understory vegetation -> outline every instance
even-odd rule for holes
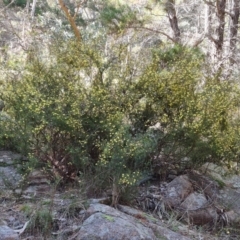
[[[106,65],[102,59],[102,53],[84,43],[80,44],[74,41],[68,41],[61,44],[51,46],[51,59],[46,63],[37,54],[25,66],[23,71],[17,75],[13,74],[1,84],[1,98],[5,105],[0,116],[0,143],[2,148],[15,150],[29,157],[29,166],[45,168],[53,177],[67,181],[88,176],[98,176],[98,183],[105,187],[113,181],[121,188],[133,186],[145,174],[151,173],[155,165],[160,165],[164,155],[166,162],[180,171],[187,167],[192,168],[209,161],[225,164],[229,161],[238,161],[239,127],[238,121],[239,93],[237,85],[233,82],[227,81],[220,81],[215,77],[206,77],[203,54],[197,49],[184,48],[180,46],[170,47],[162,47],[152,52],[151,61],[144,67],[140,61],[137,74],[132,74],[137,67],[130,62],[124,69],[121,65],[121,58]]]

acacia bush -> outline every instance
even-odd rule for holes
[[[123,187],[134,185],[144,172],[149,172],[153,165],[162,161],[158,154],[164,154],[172,165],[181,165],[184,158],[190,159],[187,162],[188,167],[208,161],[237,160],[237,149],[239,133],[237,110],[239,93],[233,83],[227,82],[220,82],[213,78],[204,78],[203,59],[198,51],[190,49],[182,49],[171,54],[167,53],[172,59],[166,61],[166,56],[164,52],[154,51],[151,63],[147,65],[138,77],[126,80],[130,69],[135,66],[129,65],[125,73],[120,74],[115,70],[121,67],[121,59],[117,62],[108,65],[103,75],[104,63],[101,52],[97,52],[90,46],[69,41],[52,47],[50,60],[44,62],[36,55],[32,62],[28,64],[21,78],[8,80],[1,90],[1,97],[5,103],[4,113],[10,117],[11,121],[0,119],[0,127],[5,130],[0,133],[1,145],[6,139],[11,139],[15,149],[25,154],[46,167],[57,176],[65,180],[74,180],[78,174],[96,174],[103,184],[109,184],[109,179],[114,179],[115,183]],[[158,123],[160,128],[152,128]],[[177,56],[179,51],[182,57]]]
[[[138,82],[137,87],[138,91],[142,93],[142,97],[144,100],[144,107],[142,111],[137,110],[137,115],[145,116],[145,125],[150,126],[157,122],[161,124],[161,129],[164,134],[159,140],[159,152],[173,160],[174,164],[182,164],[182,168],[196,166],[207,161],[215,161],[220,163],[222,159],[234,160],[239,161],[236,155],[239,136],[239,129],[236,124],[239,116],[237,116],[239,90],[236,83],[228,81],[219,82],[218,79],[205,76],[204,65],[204,56],[200,53],[198,49],[189,49],[177,46],[173,50],[166,48],[166,55],[163,49],[155,51],[153,61],[148,67]],[[189,161],[182,163],[182,159],[189,159]],[[134,115],[133,119],[138,123]]]

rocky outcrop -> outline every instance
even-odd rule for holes
[[[139,195],[136,199],[136,204],[138,204],[138,209],[121,205],[117,205],[117,209],[108,206],[110,198],[106,195],[105,198],[88,200],[90,207],[86,208],[80,201],[76,203],[77,195],[64,192],[53,190],[48,177],[43,171],[35,170],[25,176],[25,182],[20,197],[24,200],[24,204],[15,202],[16,196],[11,202],[11,194],[6,194],[10,192],[14,193],[12,189],[16,192],[19,188],[19,184],[22,180],[22,176],[17,172],[16,167],[19,162],[21,163],[21,156],[7,151],[0,151],[0,168],[2,175],[0,173],[0,190],[1,188],[0,217],[5,224],[0,224],[0,240],[15,239],[33,234],[32,239],[36,239],[34,233],[35,225],[29,232],[27,226],[31,221],[31,215],[26,215],[21,211],[24,209],[28,212],[25,205],[35,207],[40,210],[44,203],[44,209],[48,211],[48,202],[53,210],[53,229],[50,229],[49,236],[53,235],[58,239],[96,239],[100,240],[117,239],[159,239],[180,240],[197,239],[200,235],[190,228],[194,225],[205,226],[209,229],[219,227],[228,226],[228,230],[233,226],[237,226],[240,222],[240,205],[239,201],[240,195],[240,190],[238,187],[238,176],[226,175],[226,169],[223,170],[219,167],[214,167],[220,170],[211,179],[209,169],[207,174],[201,174],[196,171],[187,171],[184,175],[174,177],[173,181],[167,182],[153,180],[152,185],[150,180],[149,185],[143,184],[138,187]],[[201,239],[219,239],[203,235]],[[33,203],[32,199],[37,199],[38,201]],[[213,180],[218,176],[217,181]],[[66,195],[60,198],[61,194]],[[229,239],[228,237],[220,239]]]
[[[240,175],[235,173],[234,174],[232,170],[228,170],[228,168],[223,166],[219,166],[215,164],[211,163],[206,163],[202,166],[201,170],[203,174],[208,176],[213,179],[218,183],[219,187],[219,192],[218,192],[216,201],[219,204],[218,209],[222,216],[228,224],[239,224],[240,222],[240,200],[239,202],[240,196]],[[236,163],[233,163],[235,170],[236,171],[238,167]]]
[[[193,192],[184,200],[180,206],[180,212],[184,215],[180,216],[187,222],[196,225],[215,224],[215,223],[218,219],[218,215],[216,209],[210,204],[205,195],[201,193]]]
[[[102,240],[153,240],[161,238],[166,239],[173,240],[191,240],[186,237],[174,232],[170,230],[165,226],[159,220],[152,218],[145,213],[125,206],[120,206],[118,210],[103,204],[92,204],[86,212],[86,219],[80,229],[76,238],[78,240],[90,240],[88,239]]]
[[[161,184],[160,186],[152,185],[147,188],[146,194],[142,194],[138,199],[139,206],[145,211],[150,211],[155,214],[156,214],[161,218],[167,217],[168,219],[167,211],[171,210],[182,220],[187,224],[204,226],[205,225],[213,229],[218,225],[229,225],[239,223],[240,215],[240,204],[238,200],[240,197],[240,193],[235,189],[227,187],[220,189],[217,182],[204,175],[192,170],[187,172],[186,175],[179,176],[170,182],[169,183]]]
[[[164,201],[166,205],[171,208],[175,208],[179,206],[184,200],[193,190],[192,184],[191,183],[186,175],[181,175],[183,176],[180,176],[171,181],[167,186],[165,193]]]
[[[23,192],[24,195],[35,196],[42,196],[48,194],[52,192],[52,189],[50,185],[50,181],[48,176],[42,171],[38,170],[33,170],[27,177],[27,183],[25,188]]]
[[[29,197],[34,196],[39,196],[45,194],[51,193],[50,181],[46,174],[42,171],[38,170],[34,170],[26,176],[22,176],[17,169],[21,161],[25,161],[21,155],[13,153],[10,151],[0,151],[0,189],[4,190],[5,193],[12,193],[20,195],[24,195]]]
[[[22,178],[20,174],[17,172],[17,168],[15,162],[15,160],[18,160],[22,157],[18,154],[15,154],[9,151],[0,151],[0,189],[8,190],[12,189],[11,190],[17,189]]]

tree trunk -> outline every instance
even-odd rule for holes
[[[215,62],[216,58],[216,52],[215,43],[213,39],[213,29],[212,25],[213,21],[213,17],[215,10],[213,6],[208,4],[205,5],[204,20],[205,18],[204,25],[204,30],[207,37],[208,35],[208,43],[206,47],[207,47],[207,52],[208,58],[209,58],[211,62]]]
[[[26,5],[27,15],[29,13],[30,5],[30,0],[28,0],[26,1]]]
[[[217,53],[220,57],[222,55],[224,39],[224,34],[225,20],[225,16],[226,0],[217,0],[216,3],[216,12],[218,20],[218,26],[216,30],[217,36],[217,38],[215,42]]]
[[[226,0],[220,0],[212,1],[204,0],[205,4],[207,4],[208,5],[206,10],[205,17],[205,31],[207,31],[208,38],[210,41],[208,49],[209,49],[208,54],[212,64],[213,64],[213,73],[220,77],[222,74],[224,63],[223,64],[224,54],[224,39],[225,29],[226,19],[225,21],[226,13]],[[217,24],[216,28],[214,25],[215,21]]]
[[[75,36],[80,43],[82,40],[82,38],[79,30],[76,24],[75,19],[76,15],[74,16],[72,16],[69,10],[65,5],[63,1],[64,0],[58,0],[59,4],[61,8],[65,14],[72,28],[75,35]],[[74,13],[77,14],[77,13],[78,12]]]
[[[165,4],[165,8],[168,15],[168,17],[170,24],[172,30],[174,35],[174,39],[176,43],[181,43],[181,33],[178,24],[178,20],[175,7],[175,0],[167,0],[167,2]]]
[[[35,13],[37,0],[33,0],[31,12],[31,17],[33,20]]]
[[[235,55],[237,39],[238,29],[238,24],[240,13],[240,5],[239,0],[232,0],[231,12],[230,19],[231,19],[230,26],[230,64],[234,64],[236,62]]]

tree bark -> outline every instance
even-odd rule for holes
[[[231,18],[230,29],[230,53],[231,51],[230,59],[230,63],[233,64],[236,62],[235,57],[235,53],[237,40],[238,28],[238,24],[240,13],[240,1],[238,0],[233,0],[232,4],[232,8],[230,18]]]
[[[167,0],[167,2],[165,4],[165,8],[168,15],[168,17],[170,24],[172,30],[174,35],[174,41],[177,43],[181,43],[181,33],[178,24],[178,20],[175,7],[175,0]]]
[[[216,3],[216,12],[219,24],[216,30],[217,36],[217,40],[215,42],[217,53],[219,55],[221,55],[223,50],[224,36],[225,18],[226,0],[217,0]]]
[[[212,6],[208,5],[207,3],[205,6],[204,16],[205,14],[204,20],[205,18],[204,25],[204,30],[207,35],[211,35],[212,33],[211,29],[212,15],[213,11]]]
[[[35,13],[37,0],[33,0],[31,12],[31,17],[33,20]]]
[[[82,40],[82,38],[78,28],[77,27],[75,20],[75,16],[72,16],[69,10],[65,5],[63,1],[64,0],[58,0],[59,3],[61,8],[64,12],[72,28],[76,38],[77,38],[77,41],[78,39],[80,43]]]

